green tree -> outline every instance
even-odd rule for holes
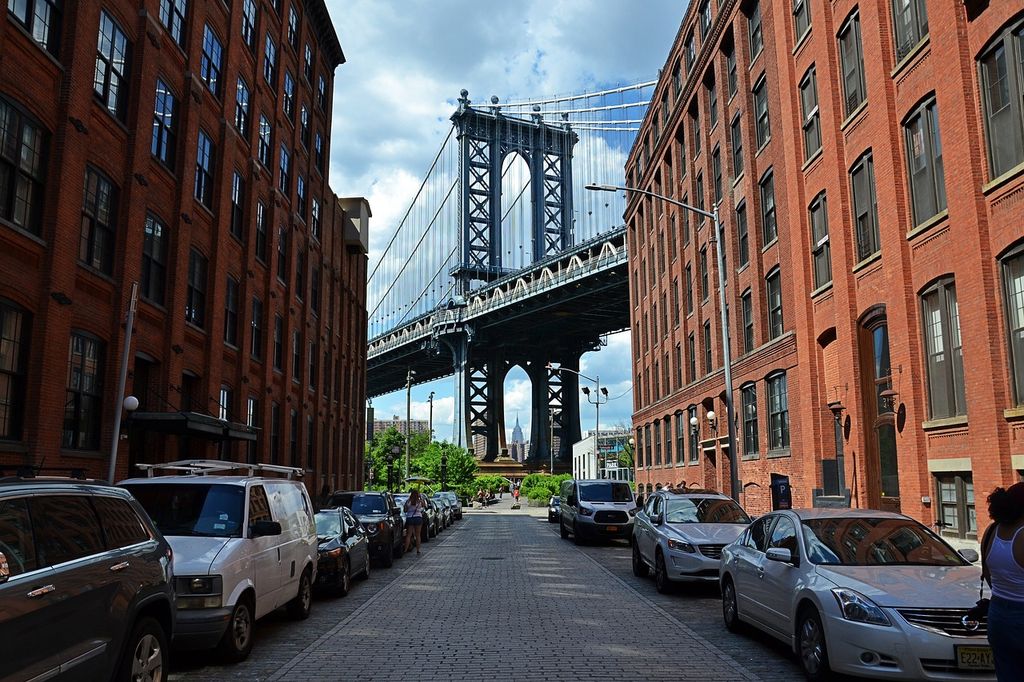
[[[431,479],[437,485],[441,485],[441,463],[442,457],[446,457],[446,475],[445,479],[446,487],[450,490],[473,481],[478,467],[475,458],[469,454],[466,450],[448,442],[432,442],[413,460],[410,468],[411,473]]]
[[[398,489],[404,486],[403,482],[405,469],[405,436],[397,429],[392,427],[377,435],[367,446],[367,453],[366,460],[370,465],[370,470],[372,477],[367,483],[368,489],[383,490],[386,486],[388,479],[388,459],[393,453],[393,448],[397,447],[398,451],[394,456],[393,468],[394,486]],[[410,476],[415,472],[413,463],[430,446],[428,434],[414,433],[410,435]]]

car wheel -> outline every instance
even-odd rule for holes
[[[727,577],[723,580],[721,589],[722,595],[722,604],[723,618],[727,629],[731,632],[736,632],[740,629],[741,623],[738,614],[738,604],[735,587],[733,581]]]
[[[116,679],[120,681],[143,682],[161,682],[165,680],[169,663],[169,653],[166,634],[157,620],[151,617],[143,617],[135,625],[128,640],[120,671]]]
[[[655,565],[654,580],[657,591],[662,594],[668,594],[671,590],[671,583],[668,577],[666,565],[663,552],[659,548],[656,553],[655,560]]]
[[[818,682],[831,678],[825,635],[819,614],[813,607],[809,606],[802,610],[799,617],[797,634],[798,642],[798,653],[801,666],[807,679],[813,682]]]
[[[573,534],[573,541],[575,545],[580,545],[584,543],[578,531],[578,526],[575,520],[573,523],[572,536]]]
[[[348,558],[346,556],[340,568],[340,573],[336,590],[336,594],[341,597],[345,596],[349,593],[351,586],[351,566]]]
[[[369,579],[371,571],[371,563],[369,551],[367,549],[364,567],[359,576],[360,580],[365,580]]]
[[[218,646],[219,653],[226,661],[234,663],[244,661],[250,654],[253,644],[254,614],[250,596],[243,596],[233,608],[228,622],[228,626]]]
[[[564,524],[560,518],[559,521],[560,537],[563,539],[568,539],[569,534]]]
[[[287,604],[288,613],[291,618],[297,620],[303,620],[309,617],[311,611],[312,601],[312,586],[311,573],[310,569],[305,569],[301,575],[297,592],[296,597]],[[343,575],[348,575],[347,569]]]
[[[638,577],[646,577],[649,572],[648,566],[643,560],[637,543],[634,541],[632,544],[632,570],[634,575]]]

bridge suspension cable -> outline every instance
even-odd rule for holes
[[[632,84],[616,88],[593,92],[583,93],[543,99],[521,100],[517,102],[510,102],[504,103],[500,102],[494,106],[499,106],[503,108],[513,108],[564,102],[600,97],[655,86],[657,82],[656,80]]]

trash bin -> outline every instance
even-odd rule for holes
[[[771,481],[770,485],[772,510],[788,509],[792,509],[792,496],[789,476],[775,473],[770,473]]]

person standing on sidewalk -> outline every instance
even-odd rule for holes
[[[997,488],[988,496],[989,514],[993,521],[982,538],[983,572],[982,576],[989,584],[992,595],[988,613],[988,639],[993,651],[997,680],[1004,682],[1024,680],[1024,637],[1020,636],[1024,628],[1024,531],[1024,482],[1018,482],[1007,489]]]
[[[407,553],[414,539],[416,548],[416,554],[420,555],[421,538],[423,519],[423,514],[425,507],[424,502],[418,490],[413,489],[410,494],[404,505],[404,510],[406,518],[406,534],[404,546],[404,551]]]

